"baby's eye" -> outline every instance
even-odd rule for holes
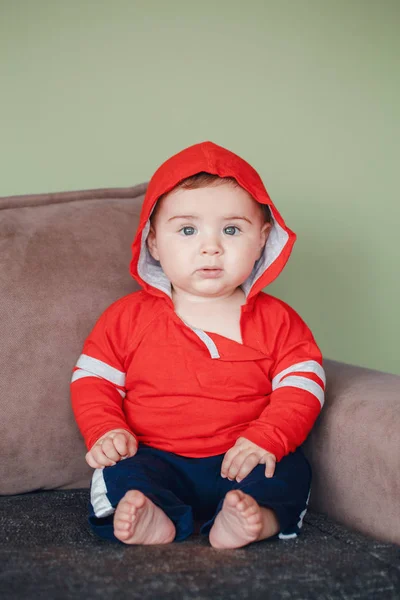
[[[190,236],[194,234],[195,232],[195,228],[191,226],[186,226],[181,229],[180,228],[180,233],[181,233],[185,236]]]
[[[240,229],[238,227],[234,226],[228,226],[224,228],[224,231],[227,235],[231,235],[232,236],[238,233],[240,233]]]

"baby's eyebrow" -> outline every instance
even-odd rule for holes
[[[227,216],[222,219],[226,221],[241,220],[247,221],[248,223],[252,224],[251,220],[244,216],[238,216],[232,215],[234,216]],[[169,222],[175,219],[193,219],[191,220],[199,219],[199,217],[195,215],[177,215],[168,219],[168,223]]]
[[[232,221],[235,220],[242,220],[246,221],[251,224],[252,224],[252,221],[248,218],[244,216],[227,216],[229,217],[225,217],[224,220]]]
[[[169,218],[167,222],[171,221],[175,219],[198,219],[198,217],[194,215],[179,215]]]

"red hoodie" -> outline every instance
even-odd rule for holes
[[[134,434],[138,442],[189,457],[203,457],[225,453],[241,435],[274,454],[279,460],[300,445],[307,437],[323,405],[325,381],[321,354],[309,329],[296,312],[283,302],[261,291],[278,276],[289,258],[296,236],[286,225],[271,200],[257,172],[239,156],[211,142],[204,142],[185,149],[162,164],[152,177],[144,200],[138,229],[132,247],[131,275],[141,284],[142,290],[128,295],[113,303],[100,317],[86,341],[73,373],[71,388],[73,410],[88,449],[107,431],[119,428],[126,429]],[[173,189],[180,181],[201,171],[224,177],[232,177],[260,203],[269,205],[273,219],[273,225],[262,255],[256,263],[252,273],[242,286],[246,296],[241,315],[242,344],[218,334],[202,331],[184,323],[174,311],[170,284],[157,261],[152,258],[146,246],[151,211],[161,195]]]

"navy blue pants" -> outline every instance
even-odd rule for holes
[[[91,508],[89,522],[95,533],[106,539],[117,541],[113,533],[113,514],[117,505],[128,490],[140,490],[156,505],[162,509],[175,525],[176,533],[175,541],[181,541],[193,533],[194,521],[202,522],[200,533],[208,534],[216,516],[220,510],[225,496],[229,490],[241,490],[255,499],[260,506],[268,507],[274,511],[279,521],[281,538],[294,537],[299,533],[306,510],[311,481],[311,469],[301,450],[288,455],[276,464],[275,475],[271,478],[265,478],[265,465],[258,465],[239,483],[221,477],[220,472],[224,454],[203,458],[189,458],[141,445],[136,455],[119,462],[114,466],[96,470],[93,476],[91,490]]]

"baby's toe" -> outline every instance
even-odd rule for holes
[[[256,506],[255,502],[252,497],[248,496],[249,495],[244,495],[244,496],[240,501],[237,506],[238,510],[243,513],[248,511],[252,507]]]
[[[130,527],[130,523],[126,521],[118,521],[116,522],[115,523],[115,530],[121,531],[125,531],[129,529]]]
[[[248,517],[257,513],[258,513],[258,507],[255,503],[251,503],[251,504],[247,506],[245,510],[243,512],[243,516]]]

